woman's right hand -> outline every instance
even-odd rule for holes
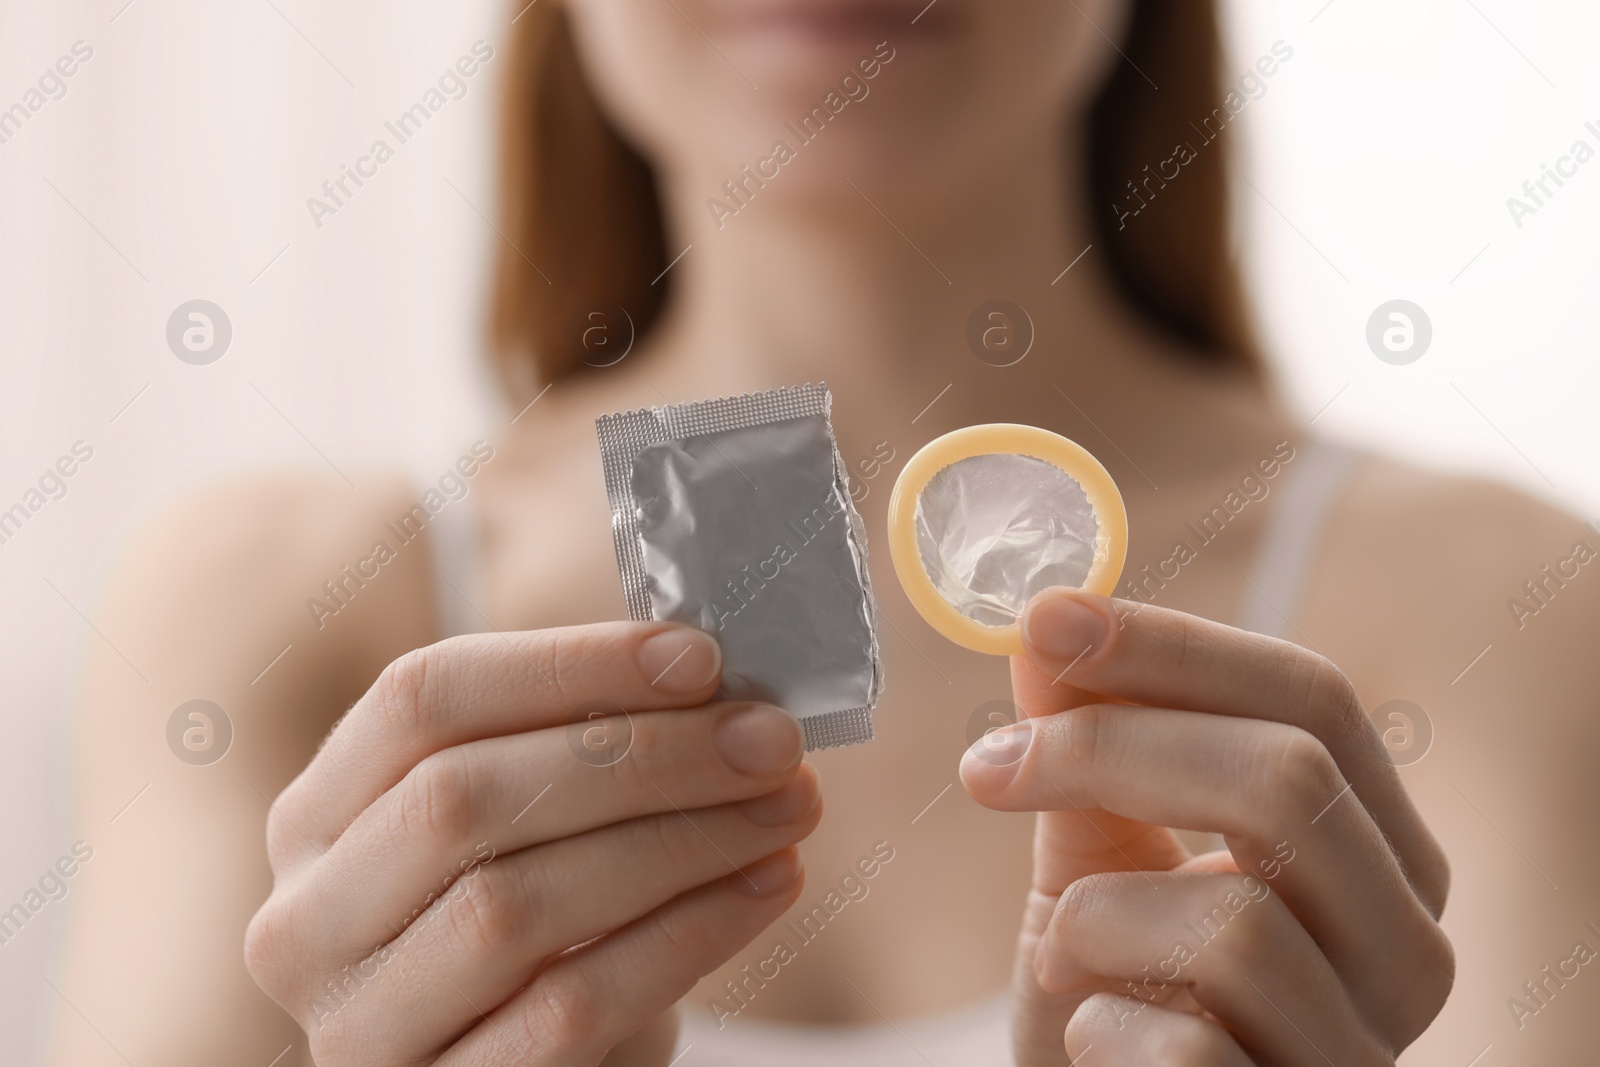
[[[251,975],[305,1028],[317,1064],[595,1065],[778,918],[799,894],[802,874],[795,846],[820,821],[820,792],[794,719],[772,707],[743,703],[707,703],[718,687],[721,659],[715,639],[693,628],[656,623],[618,623],[450,639],[395,660],[339,724],[316,757],[272,805],[266,831],[275,887],[247,931],[246,956]],[[665,1064],[671,1042],[651,1041]]]

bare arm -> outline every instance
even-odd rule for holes
[[[76,736],[75,836],[94,851],[74,881],[68,950],[58,977],[52,1063],[208,1065],[225,1062],[269,1063],[291,1044],[280,1066],[300,1062],[305,1042],[291,1019],[259,991],[242,964],[242,940],[247,921],[271,888],[263,838],[268,804],[309,759],[335,720],[394,657],[435,638],[425,542],[407,544],[320,627],[305,602],[362,557],[386,534],[382,521],[408,507],[410,487],[400,480],[361,479],[372,488],[359,493],[338,479],[284,477],[215,488],[168,509],[134,540],[107,587],[91,633]],[[183,761],[168,744],[168,719],[180,705],[200,698],[222,707],[234,733],[226,756],[206,766]]]
[[[1571,556],[1579,540],[1600,552],[1600,538],[1572,515],[1495,484],[1446,478],[1392,464],[1373,464],[1327,540],[1338,556],[1311,593],[1310,616],[1327,620],[1312,636],[1335,661],[1364,660],[1352,674],[1378,730],[1407,728],[1387,702],[1406,699],[1423,710],[1416,727],[1432,729],[1431,747],[1424,756],[1397,754],[1401,777],[1452,863],[1452,889],[1441,923],[1457,949],[1455,989],[1439,1018],[1401,1061],[1419,1065],[1467,1064],[1492,1044],[1481,1063],[1580,1063],[1593,1043],[1600,974],[1588,966],[1562,989],[1551,983],[1542,1008],[1523,986],[1570,957],[1579,940],[1600,953],[1600,940],[1584,923],[1600,917],[1600,850],[1592,844],[1600,813],[1600,654],[1600,557],[1545,594],[1542,608],[1528,599],[1524,584]],[[1539,609],[1520,621],[1507,602],[1515,597]],[[1349,633],[1363,649],[1335,643],[1323,634]],[[1539,1011],[1513,1017],[1513,997]]]
[[[1371,706],[1400,695],[1425,708],[1434,729],[1433,751],[1401,772],[1452,859],[1453,895],[1442,922],[1459,949],[1456,987],[1444,1013],[1403,1062],[1428,1065],[1467,1063],[1492,1046],[1481,1062],[1579,1063],[1592,1054],[1600,996],[1600,972],[1573,961],[1580,942],[1600,954],[1600,908],[1600,849],[1593,843],[1600,807],[1600,559],[1567,569],[1576,576],[1547,584],[1542,606],[1528,596],[1524,582],[1543,580],[1542,568],[1572,557],[1579,541],[1600,553],[1600,537],[1571,516],[1497,489],[1433,530],[1436,545],[1470,543],[1453,588],[1415,591],[1439,614],[1459,617],[1453,647],[1437,655],[1446,668],[1421,674],[1399,692],[1374,694]],[[1539,609],[1533,617],[1512,610],[1512,599]],[[1500,528],[1474,536],[1471,524]]]

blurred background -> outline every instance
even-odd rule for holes
[[[400,463],[433,475],[505,419],[480,367],[486,269],[495,242],[492,140],[503,64],[491,60],[330,215],[306,206],[380,138],[478,40],[499,51],[518,6],[495,0],[320,4],[307,0],[5,0],[0,6],[0,123],[0,512],[21,502],[62,455],[93,453],[19,528],[0,526],[0,693],[1,907],[16,901],[71,844],[66,797],[75,668],[90,642],[98,583],[130,530],[173,495],[243,468],[287,464],[330,466],[354,475],[378,462]],[[1595,418],[1600,323],[1600,85],[1600,7],[1582,0],[1295,0],[1232,0],[1228,35],[1240,75],[1280,40],[1293,50],[1219,141],[1244,162],[1237,216],[1259,317],[1288,402],[1321,433],[1432,466],[1486,472],[1600,520],[1600,421]],[[0,948],[0,1059],[33,1063],[66,908],[50,906]],[[1366,340],[1374,310],[1393,299],[1413,302],[1431,325],[1431,341],[1412,363],[1380,361]],[[183,362],[168,345],[168,319],[194,299],[217,305],[232,330],[226,349],[209,364]],[[1523,189],[1567,156],[1566,175],[1535,203]]]

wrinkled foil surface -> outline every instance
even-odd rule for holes
[[[769,701],[800,719],[809,750],[871,739],[871,709],[881,693],[882,675],[875,629],[875,607],[867,580],[864,527],[850,502],[848,480],[832,436],[826,386],[807,386],[686,405],[670,405],[597,419],[620,570],[631,617],[692,623],[718,637],[724,660],[722,698]]]
[[[961,459],[933,475],[917,501],[914,518],[920,559],[939,594],[967,618],[988,626],[1006,626],[1018,621],[1030,597],[1051,586],[1081,587],[1092,567],[1098,524],[1080,483],[1054,465],[1032,457],[1009,454],[987,454]]]

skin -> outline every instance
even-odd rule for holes
[[[1131,1064],[1162,1050],[1190,1062],[1250,1062],[1247,1048],[1268,1063],[1387,1063],[1431,1022],[1452,986],[1454,953],[1438,924],[1449,882],[1444,854],[1415,809],[1348,679],[1326,659],[1307,650],[1172,611],[1062,592],[1037,596],[1023,620],[1027,654],[1013,662],[1013,686],[1026,717],[962,760],[962,780],[976,799],[992,807],[1043,812],[1036,825],[1033,878],[1019,943],[1018,1044],[1024,1059],[1047,1063],[1064,1023],[1067,1051],[1079,1057],[1097,1042]],[[1192,856],[1171,828],[1221,832],[1228,850]],[[1180,990],[1210,1017],[1199,1020],[1146,1006]],[[1154,982],[1143,969],[1158,959]]]
[[[591,84],[660,173],[676,266],[668,317],[617,367],[559,384],[500,434],[470,493],[483,523],[483,635],[440,643],[426,534],[320,628],[304,605],[420,494],[392,472],[264,477],[217,486],[167,507],[133,539],[101,598],[79,716],[78,833],[97,850],[77,881],[52,1054],[59,1064],[269,1062],[496,1063],[516,1054],[565,1063],[667,1063],[679,1009],[704,1014],[742,967],[768,955],[770,923],[805,913],[881,839],[896,849],[870,890],[740,1015],[822,1024],[912,1018],[1013,989],[1020,1063],[1056,1063],[1093,1045],[1101,1063],[1370,1063],[1465,1064],[1491,1043],[1506,1062],[1571,1062],[1583,1048],[1600,981],[1574,979],[1519,1030],[1505,1004],[1582,937],[1600,866],[1583,836],[1600,808],[1593,772],[1600,582],[1585,572],[1519,630],[1504,601],[1587,534],[1573,517],[1492,485],[1365,460],[1332,510],[1292,632],[1306,649],[1229,630],[1266,513],[1278,498],[1251,505],[1144,610],[1082,600],[1109,627],[1093,640],[1034,605],[1028,656],[1010,665],[946,645],[914,615],[879,551],[871,559],[889,681],[873,744],[738,772],[714,744],[716,724],[744,709],[712,703],[709,655],[688,690],[659,689],[637,652],[661,627],[623,623],[592,421],[595,413],[822,379],[835,389],[835,428],[847,463],[892,447],[858,506],[876,534],[898,464],[937,433],[985,420],[1037,423],[1085,443],[1121,485],[1131,518],[1130,572],[1154,560],[1280,442],[1305,438],[1256,383],[1199,370],[1120,300],[1094,250],[1058,277],[1090,242],[1071,129],[1114,52],[1119,3],[939,3],[912,29],[805,21],[751,27],[730,2],[570,0]],[[896,52],[860,101],[719,230],[704,202],[884,39]],[[1038,338],[1027,360],[1001,371],[975,360],[964,344],[967,316],[997,292],[1029,309]],[[232,751],[205,769],[175,761],[163,737],[172,708],[199,695],[225,706],[236,730]],[[595,698],[638,709],[629,755],[609,768],[575,759],[570,733]],[[1128,987],[1232,891],[1249,901],[1150,1004]],[[967,754],[976,708],[1013,696],[1031,723],[1027,752],[1008,766]],[[1424,707],[1435,738],[1426,759],[1393,769],[1368,717],[1396,696]],[[332,1017],[314,1006],[326,982],[387,946],[373,980]],[[744,736],[745,756],[782,748]]]

